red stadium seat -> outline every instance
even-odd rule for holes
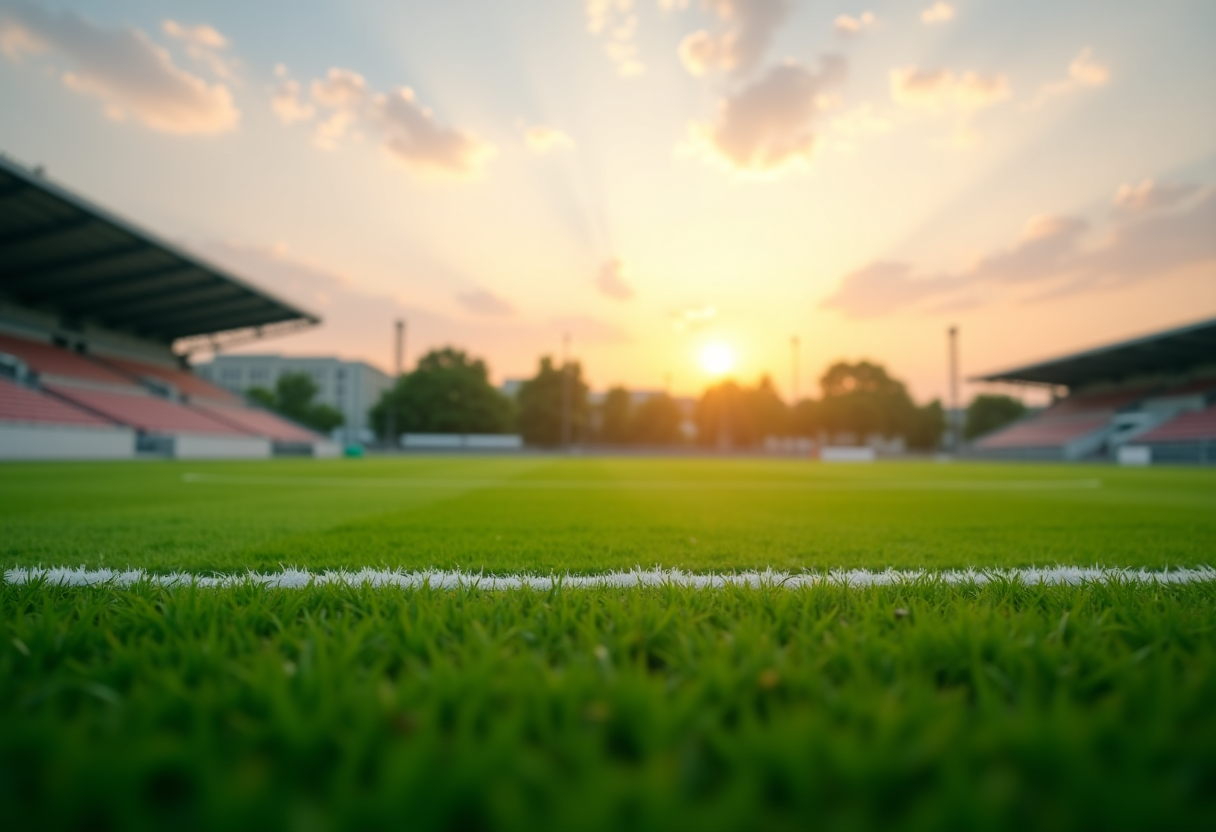
[[[1149,431],[1134,438],[1134,445],[1179,442],[1216,441],[1216,405],[1212,405],[1202,411],[1185,413]]]
[[[130,393],[105,391],[67,386],[47,385],[49,389],[58,395],[114,421],[146,432],[171,434],[184,433],[230,435],[249,435],[247,432],[186,406],[142,392],[137,389]]]
[[[1074,440],[1083,437],[1100,429],[1108,423],[1108,417],[1103,415],[1060,419],[1036,419],[1016,424],[1008,428],[989,435],[979,440],[975,447],[982,450],[1025,448],[1044,448],[1061,447]]]
[[[99,416],[76,407],[40,391],[28,388],[0,377],[0,421],[42,424],[110,427],[114,423]]]
[[[0,352],[11,354],[22,360],[39,375],[125,386],[135,386],[132,380],[105,366],[84,356],[54,345],[0,333]]]
[[[232,406],[200,401],[192,403],[193,407],[218,420],[229,423],[247,433],[268,438],[273,441],[310,444],[325,440],[322,436],[312,432],[269,412],[242,406]]]
[[[167,367],[145,362],[106,356],[99,356],[101,361],[134,378],[140,379],[147,378],[170,384],[191,401],[206,399],[224,403],[241,404],[241,399],[233,394],[213,385],[184,369]]]

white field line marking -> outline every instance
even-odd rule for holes
[[[714,574],[689,573],[681,570],[639,569],[592,575],[497,575],[441,570],[414,571],[370,569],[311,572],[305,569],[288,568],[276,573],[239,573],[200,575],[178,572],[162,575],[139,569],[123,570],[52,567],[9,568],[4,574],[4,581],[14,584],[41,581],[51,585],[85,586],[102,584],[122,587],[145,583],[167,586],[222,587],[250,583],[269,588],[297,588],[329,584],[415,589],[424,587],[448,589],[464,588],[497,591],[523,589],[545,591],[555,588],[630,588],[671,586],[704,589],[731,587],[781,587],[794,589],[825,585],[864,587],[909,584],[920,582],[971,585],[1000,581],[1053,585],[1123,582],[1143,584],[1180,584],[1216,581],[1216,570],[1209,566],[1158,571],[1096,567],[1057,566],[1044,568],[941,570],[835,570],[828,572],[787,573],[769,570]]]
[[[1097,478],[1077,479],[1005,480],[958,479],[954,480],[865,480],[759,481],[740,480],[722,481],[687,480],[566,480],[402,478],[390,479],[330,477],[288,477],[227,475],[196,473],[184,473],[181,481],[190,484],[248,485],[271,485],[317,487],[426,489],[466,490],[498,487],[514,490],[564,490],[767,491],[905,490],[914,491],[1006,491],[1089,490],[1102,488],[1102,480]]]

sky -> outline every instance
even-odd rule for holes
[[[541,355],[561,355],[564,334],[592,383],[696,394],[723,372],[749,383],[768,372],[783,396],[815,394],[822,369],[834,360],[879,360],[921,400],[945,395],[948,386],[946,330],[958,326],[962,372],[978,374],[1216,315],[1216,4],[1207,0],[967,0],[852,3],[778,0],[457,0],[435,2],[238,2],[184,0],[29,3],[0,0],[0,153],[44,168],[51,179],[324,318],[322,327],[243,348],[247,352],[342,356],[390,367],[394,319],[407,321],[407,365],[429,348],[452,344],[486,359],[495,380],[531,376]]]

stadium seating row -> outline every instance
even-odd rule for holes
[[[39,426],[60,429],[69,424],[78,428],[127,428],[140,447],[180,456],[188,444],[197,455],[207,455],[209,446],[219,455],[253,456],[268,455],[272,449],[282,452],[333,453],[329,440],[273,413],[247,406],[231,393],[214,386],[183,369],[129,359],[78,353],[60,346],[0,333],[0,352],[20,362],[31,373],[21,381],[4,379],[0,389],[0,428],[7,429],[0,456],[29,456],[30,447],[22,449],[15,444],[36,445],[50,452],[55,442],[41,440],[35,429]]]
[[[1216,398],[1216,379],[1199,379],[1172,386],[1138,386],[1121,389],[1075,394],[1036,415],[982,437],[973,443],[972,450],[982,456],[1010,458],[1079,459],[1111,452],[1114,444],[1167,445],[1174,443],[1216,443],[1216,405],[1209,404]],[[1177,449],[1164,449],[1155,455],[1164,459],[1178,456]],[[1196,413],[1195,406],[1205,407]]]

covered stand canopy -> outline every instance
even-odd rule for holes
[[[1205,321],[1029,365],[975,377],[971,381],[1027,383],[1066,386],[1073,389],[1100,383],[1115,383],[1139,377],[1164,374],[1183,374],[1205,365],[1216,366],[1216,318]]]
[[[319,318],[263,291],[46,180],[43,176],[0,156],[0,292],[17,303],[71,320],[85,321],[167,345],[181,339],[241,331],[260,335],[263,329],[293,329],[317,325]]]

